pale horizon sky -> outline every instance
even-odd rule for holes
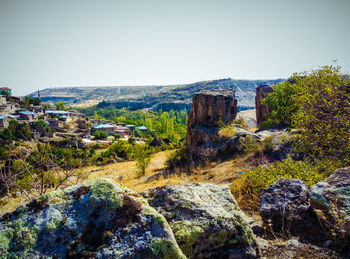
[[[147,0],[143,1],[129,0],[0,0],[0,86],[12,87],[14,95],[25,95],[38,90],[52,87],[83,86],[169,85],[230,77],[234,79],[265,79],[286,78],[293,73],[316,68],[325,65],[340,65],[344,73],[350,73],[350,37],[349,33],[350,19],[350,0],[210,0]]]

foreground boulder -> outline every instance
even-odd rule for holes
[[[301,232],[305,231],[305,227],[308,227],[310,213],[309,192],[307,185],[302,180],[284,179],[278,179],[275,184],[273,184],[264,189],[261,199],[261,205],[260,214],[266,227],[278,232]]]
[[[178,246],[171,230],[163,216],[158,213],[139,195],[109,180],[100,179],[100,180],[91,181],[62,190],[55,191],[42,196],[25,206],[18,207],[12,214],[5,214],[0,220],[0,254],[5,258],[45,258],[49,257],[60,258],[185,258]]]
[[[184,254],[190,258],[255,258],[259,256],[259,252],[256,244],[255,237],[247,221],[247,218],[241,210],[230,192],[229,188],[225,186],[218,186],[210,184],[186,184],[188,185],[167,186],[150,190],[143,194],[148,200],[150,204],[165,216],[171,227],[178,243]]]
[[[338,239],[350,241],[350,167],[336,170],[329,178],[312,186],[310,190],[311,205],[316,212],[320,220]]]

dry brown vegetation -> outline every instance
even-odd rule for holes
[[[173,151],[163,151],[152,155],[150,166],[146,170],[145,175],[139,177],[138,170],[135,161],[120,162],[102,166],[87,166],[79,169],[78,172],[79,178],[85,180],[100,178],[110,178],[121,184],[138,192],[141,192],[153,188],[169,185],[176,185],[185,183],[206,182],[222,185],[226,184],[230,185],[235,178],[239,175],[239,172],[248,169],[250,156],[237,158],[232,160],[221,163],[211,163],[208,167],[195,170],[190,174],[179,170],[170,174],[165,171],[165,163],[169,156]],[[6,198],[8,199],[2,202],[0,214],[11,211],[20,203],[24,201],[25,199],[18,196]]]

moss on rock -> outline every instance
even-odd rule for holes
[[[200,236],[208,227],[206,225],[189,221],[177,221],[170,224],[176,239],[181,249],[187,256],[192,257],[195,248],[194,245],[197,241]]]
[[[50,258],[54,257],[61,258],[71,257],[78,258],[140,258],[141,253],[144,258],[185,258],[177,244],[170,227],[165,218],[149,205],[147,201],[132,191],[108,179],[98,179],[46,194],[24,206],[20,206],[14,213],[9,213],[0,220],[0,258]],[[158,256],[153,252],[158,252]]]
[[[158,256],[165,259],[183,259],[187,258],[183,254],[179,247],[168,239],[164,238],[156,238],[151,241],[151,248],[153,253]]]

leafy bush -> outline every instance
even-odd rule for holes
[[[0,130],[0,138],[6,141],[10,141],[15,138],[14,137],[14,136],[9,128],[7,128],[3,130]]]
[[[108,135],[108,132],[107,131],[97,130],[93,132],[93,137],[94,135],[95,139],[101,140],[99,139],[107,139]]]
[[[290,158],[285,159],[285,160],[273,163],[268,166],[261,165],[245,172],[241,176],[234,180],[231,186],[231,190],[237,199],[243,201],[243,203],[248,202],[248,201],[254,203],[258,206],[263,189],[274,183],[279,178],[299,179],[305,182],[309,186],[313,185],[325,179],[336,169],[344,165],[340,160],[318,160],[313,162],[309,161],[295,161]]]
[[[39,119],[41,120],[36,121],[34,126],[35,128],[39,128],[42,127],[46,132],[50,132],[51,130],[50,126],[43,120]]]
[[[272,128],[282,126],[292,127],[292,122],[293,116],[299,108],[299,102],[298,97],[300,93],[298,84],[295,84],[296,79],[300,77],[296,74],[287,81],[278,84],[273,86],[274,92],[269,94],[266,98],[262,100],[262,103],[267,105],[272,108],[271,113],[267,114],[265,118],[266,120],[261,124],[262,128]]]
[[[136,165],[139,170],[139,176],[145,175],[146,169],[149,165],[151,161],[150,157],[151,151],[147,149],[147,145],[137,145],[135,148],[135,153],[134,158],[136,162]]]
[[[182,143],[181,147],[175,150],[168,158],[166,162],[166,164],[167,168],[171,169],[180,168],[186,167],[189,163],[188,157],[188,153],[185,145]]]
[[[308,154],[317,158],[328,157],[350,161],[350,81],[344,81],[342,76],[339,71],[340,67],[324,67],[323,69],[311,71],[310,73],[304,73],[302,78],[297,79],[296,84],[308,87],[300,87],[301,95],[299,102],[300,107],[293,117],[293,126],[302,129],[298,135],[298,140],[295,146],[297,150]]]
[[[14,139],[20,140],[18,139],[28,140],[31,138],[31,134],[29,125],[26,123],[20,123],[15,120],[11,120],[9,123],[8,131],[10,131],[14,137]]]
[[[120,141],[114,143],[109,147],[108,147],[106,151],[102,153],[102,157],[109,157],[112,155],[114,155],[120,158],[130,160],[134,158],[135,152],[134,146],[126,141],[124,141],[120,140]]]
[[[350,83],[340,72],[340,67],[326,66],[320,69],[296,74],[288,81],[273,86],[274,92],[268,95],[262,102],[273,108],[271,113],[267,115],[267,120],[263,125],[266,127],[273,127],[279,125],[285,125],[296,128],[301,129],[294,146],[297,151],[302,152],[308,155],[319,159],[325,157],[350,160],[350,99]]]

